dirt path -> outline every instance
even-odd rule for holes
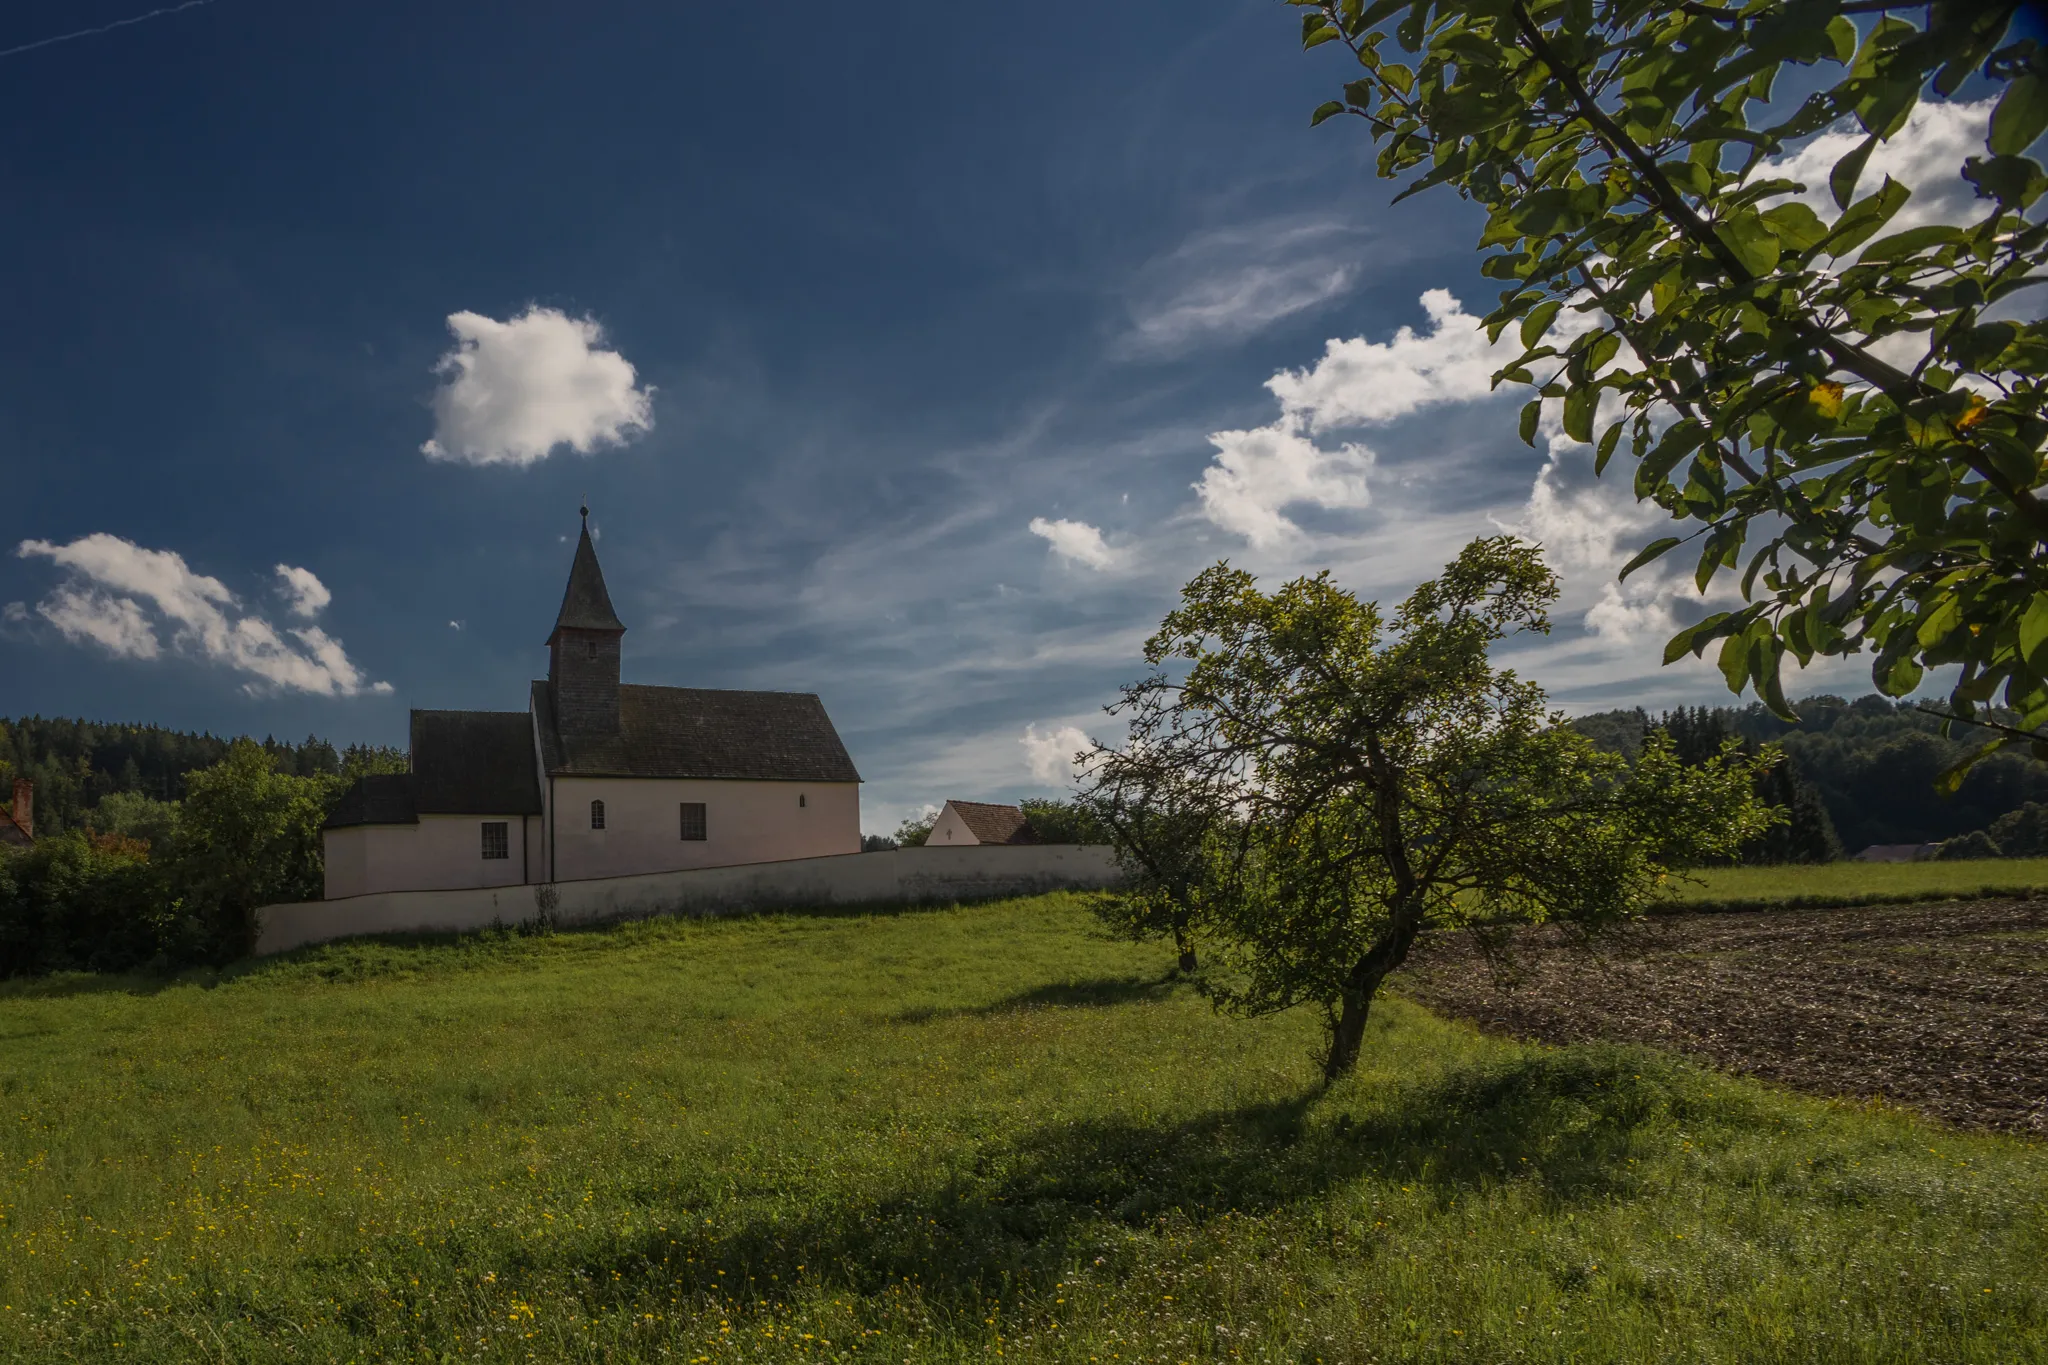
[[[2048,1137],[2048,899],[1849,909],[1682,915],[1657,918],[1606,938],[1589,954],[1552,929],[1528,930],[1517,943],[1517,983],[1503,990],[1463,937],[1436,938],[1418,949],[1398,988],[1434,1009],[1473,1020],[1488,1030],[1558,1042],[1603,1038],[1641,1042],[1693,1054],[1711,1063],[1821,1095],[1887,1098],[1958,1124]]]

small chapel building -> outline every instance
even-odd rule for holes
[[[526,711],[412,711],[409,773],[361,778],[340,800],[324,828],[325,896],[330,900],[382,891],[499,887],[859,853],[859,775],[816,694],[712,690],[621,683],[622,624],[613,609],[588,529],[586,511],[563,602],[548,641],[548,677],[532,683]]]

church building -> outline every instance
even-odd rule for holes
[[[326,899],[380,891],[496,887],[856,853],[861,850],[858,773],[816,694],[710,690],[621,683],[621,644],[626,628],[613,609],[587,527],[587,508],[563,603],[549,639],[548,678],[532,683],[527,710],[511,712],[413,710],[409,773],[361,778],[339,801],[324,830]]]

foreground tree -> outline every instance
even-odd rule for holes
[[[1557,583],[1533,547],[1505,537],[1473,541],[1437,580],[1421,584],[1390,619],[1318,574],[1263,595],[1250,574],[1220,564],[1196,578],[1145,649],[1155,674],[1126,688],[1113,711],[1130,721],[1128,745],[1095,753],[1089,791],[1136,883],[1109,913],[1126,927],[1178,929],[1185,944],[1206,939],[1214,958],[1204,984],[1225,1006],[1253,1015],[1314,1003],[1329,1020],[1325,1075],[1333,1080],[1353,1068],[1375,994],[1424,929],[1470,929],[1490,943],[1510,924],[1561,920],[1594,929],[1641,913],[1670,868],[1726,858],[1772,818],[1752,793],[1756,763],[1729,753],[1692,768],[1678,762],[1667,737],[1651,736],[1635,764],[1603,752],[1547,711],[1541,689],[1490,663],[1489,647],[1513,633],[1545,630]]]
[[[1533,440],[1543,399],[1561,400],[1564,432],[1596,446],[1601,468],[1624,446],[1635,463],[1635,491],[1692,528],[1648,544],[1623,573],[1696,540],[1698,585],[1738,572],[1744,606],[1712,615],[1670,641],[1666,662],[1719,641],[1719,665],[1734,691],[1749,685],[1783,715],[1782,660],[1872,650],[1876,686],[1891,697],[1912,692],[1927,666],[1961,664],[1950,707],[2048,758],[2048,506],[2042,496],[2048,327],[2016,307],[2019,292],[2048,280],[2048,229],[2031,216],[2048,178],[2027,152],[2048,126],[2048,57],[2031,38],[2008,42],[2017,0],[1898,4],[1853,0],[1293,0],[1305,4],[1304,43],[1348,45],[1363,72],[1313,117],[1356,116],[1380,147],[1379,174],[1415,178],[1404,194],[1444,184],[1487,207],[1484,272],[1507,285],[1486,325],[1494,339],[1513,326],[1525,350],[1498,377],[1538,387],[1521,425]],[[1889,178],[1863,186],[1874,147],[1899,134],[1924,95],[1949,97],[1979,73],[1997,96],[1984,151],[1961,166],[1982,204],[1973,221],[1926,222],[1889,233],[1910,192]],[[1829,173],[1824,218],[1767,160],[1796,140],[1839,124],[1864,135]],[[1771,101],[1787,65],[1835,67],[1833,79],[1790,111]],[[2000,698],[2018,718],[1979,714]]]

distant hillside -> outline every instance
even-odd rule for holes
[[[1938,718],[1872,694],[1850,701],[1826,694],[1797,700],[1798,724],[1786,723],[1755,702],[1743,707],[1703,708],[1687,714],[1694,722],[1718,720],[1729,733],[1751,740],[1780,742],[1791,761],[1796,775],[1817,789],[1845,849],[1851,853],[1873,844],[1933,842],[1987,828],[1998,817],[2032,802],[2048,802],[2048,764],[2009,749],[1975,766],[1954,797],[1943,797],[1933,788],[1936,777],[1989,736],[1965,734],[1960,740],[1942,737]],[[1659,719],[1639,709],[1598,713],[1574,719],[1573,725],[1604,748],[1630,753],[1639,745],[1645,726]]]
[[[0,720],[0,775],[22,775],[35,782],[35,820],[38,833],[55,833],[84,826],[87,814],[107,795],[136,792],[158,801],[176,801],[183,797],[185,774],[220,762],[233,739],[205,733],[181,732],[154,725],[113,723],[36,716]],[[341,772],[351,759],[402,757],[402,751],[360,745],[341,750],[314,735],[297,744],[266,737],[261,741],[283,771],[302,776]]]

